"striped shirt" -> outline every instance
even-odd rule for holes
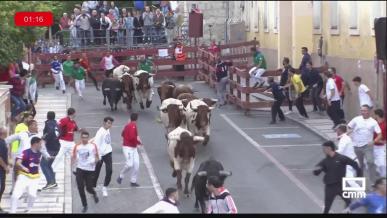
[[[213,194],[211,194],[207,208],[207,213],[210,214],[224,214],[226,213],[235,214],[237,213],[237,209],[233,200],[228,190],[223,187],[219,187],[220,194],[216,196]]]

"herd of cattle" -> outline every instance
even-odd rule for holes
[[[208,144],[210,136],[210,126],[211,112],[214,108],[217,100],[208,98],[199,98],[195,96],[192,88],[188,85],[176,84],[170,81],[164,81],[156,88],[161,102],[159,109],[161,122],[167,131],[165,135],[168,145],[168,153],[172,170],[172,177],[177,177],[177,185],[178,189],[182,189],[182,175],[184,170],[186,172],[185,179],[184,194],[189,196],[188,186],[196,158],[195,153],[198,142],[204,145]],[[130,74],[128,67],[122,65],[113,70],[113,77],[107,78],[103,81],[102,90],[104,98],[103,103],[105,106],[107,97],[112,111],[117,109],[117,105],[121,98],[126,105],[129,111],[132,107],[132,103],[134,99],[140,105],[141,109],[145,109],[143,101],[145,100],[146,108],[150,107],[154,93],[152,89],[153,83],[153,74],[146,71],[140,70]],[[211,157],[210,159],[201,164],[192,181],[191,192],[195,190],[196,201],[194,207],[198,209],[200,205],[203,214],[205,202],[208,198],[206,186],[206,181],[208,176],[218,176],[223,180],[232,173],[224,170],[222,164]]]

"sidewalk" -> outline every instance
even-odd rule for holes
[[[70,166],[70,158],[66,158],[65,163],[56,174],[56,178],[58,187],[56,188],[39,192],[33,207],[29,213],[72,213],[71,184],[71,171],[70,167],[64,167],[66,166]],[[43,130],[47,112],[51,110],[55,111],[57,120],[65,116],[67,108],[71,105],[71,94],[63,95],[52,88],[46,88],[44,89],[39,89],[39,94],[38,101],[36,108],[37,113],[35,119],[38,123],[39,131],[40,135]],[[7,175],[5,192],[4,192],[2,200],[2,208],[6,211],[10,211],[10,202],[11,174]],[[27,206],[27,195],[24,195],[18,205],[17,213],[23,213]],[[46,186],[46,181],[44,176],[40,169],[41,176],[40,179],[40,187]]]

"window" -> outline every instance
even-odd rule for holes
[[[273,1],[273,31],[274,33],[278,33],[278,1]]]
[[[331,1],[329,2],[330,6],[330,33],[333,34],[338,35],[339,33],[339,5],[338,7],[339,2],[337,1]]]
[[[263,19],[264,25],[264,32],[269,32],[268,21],[268,2],[266,1],[264,1],[264,15]]]
[[[244,12],[243,10],[244,15],[244,19],[246,31],[250,31],[250,10],[249,8],[250,6],[247,1],[244,1]]]
[[[358,21],[358,6],[356,1],[353,1],[349,2],[350,6],[349,29],[349,34],[352,35],[359,35]]]
[[[321,14],[322,10],[321,3],[322,5],[321,1],[313,1],[313,33],[316,34],[321,34]]]
[[[374,28],[374,22],[376,18],[382,17],[382,10],[381,12],[382,5],[380,1],[374,1],[373,3],[372,1],[372,6],[370,14],[371,14],[370,19],[371,35],[373,36],[375,35]]]
[[[253,1],[253,27],[255,32],[259,32],[259,14],[258,1]]]

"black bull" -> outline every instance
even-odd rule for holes
[[[108,79],[103,80],[102,87],[102,93],[104,98],[103,103],[103,105],[106,105],[106,98],[107,96],[111,109],[111,111],[116,110],[117,110],[117,105],[120,100],[122,96],[122,91],[123,89],[122,84],[119,80],[110,78],[106,78]]]
[[[207,180],[208,177],[213,176],[218,176],[221,180],[223,183],[226,178],[226,177],[231,175],[231,172],[225,171],[224,170],[223,165],[218,161],[214,159],[210,158],[210,159],[206,161],[201,163],[198,170],[195,175],[192,181],[191,192],[195,189],[195,196],[196,198],[194,207],[196,208],[194,209],[199,209],[199,203],[200,205],[201,211],[204,215],[206,209],[205,206],[205,201],[209,199],[209,193],[206,186]]]

